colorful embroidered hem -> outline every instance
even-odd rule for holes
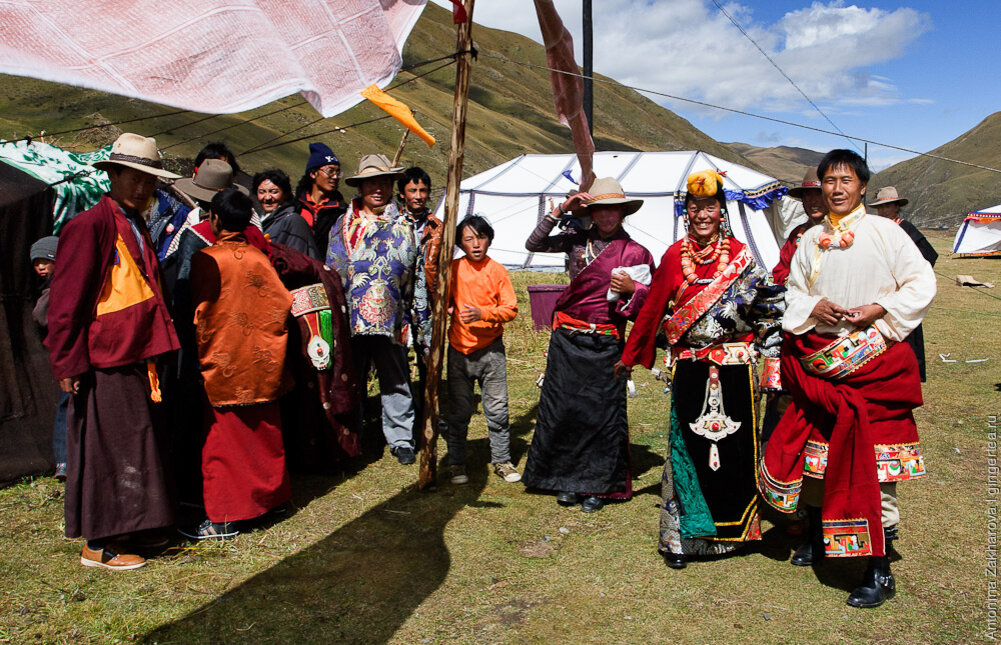
[[[760,386],[762,390],[769,391],[779,391],[782,389],[780,372],[781,359],[777,358],[766,358],[762,361],[762,372],[760,380]]]
[[[852,518],[843,520],[822,520],[825,551],[826,557],[858,557],[869,556],[873,554],[869,528],[867,519]],[[882,532],[882,526],[878,529]]]
[[[802,489],[803,478],[790,482],[782,482],[770,474],[763,460],[759,469],[759,490],[764,500],[772,507],[782,512],[791,513],[796,511]]]
[[[926,473],[925,467],[918,442],[913,444],[879,445],[874,446],[878,479],[880,483],[898,482],[923,477]],[[804,463],[803,470],[804,475],[819,479],[823,479],[827,466],[829,445],[823,442],[810,440],[804,449],[803,454]]]

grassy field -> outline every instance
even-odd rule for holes
[[[665,453],[668,400],[644,370],[636,373],[640,395],[629,403],[636,497],[592,515],[559,507],[552,497],[525,493],[521,484],[506,484],[486,470],[489,454],[483,417],[476,415],[471,430],[471,484],[457,488],[444,481],[435,493],[417,492],[415,467],[402,467],[387,453],[348,464],[339,475],[294,477],[295,511],[286,520],[222,544],[176,545],[138,571],[111,574],[79,566],[80,541],[62,538],[62,487],[50,478],[28,481],[0,491],[0,642],[296,643],[514,643],[585,642],[589,643],[718,642],[947,642],[981,640],[986,628],[987,463],[985,449],[989,415],[1000,412],[1001,358],[993,331],[1001,320],[1001,291],[957,287],[950,277],[963,272],[1001,285],[1001,260],[947,258],[951,232],[931,238],[941,253],[939,294],[925,323],[929,371],[924,407],[916,411],[929,475],[899,488],[903,519],[896,563],[897,597],[877,610],[855,610],[844,605],[847,592],[859,579],[861,562],[842,561],[813,569],[790,566],[787,561],[797,539],[766,522],[764,539],[754,548],[721,561],[696,563],[681,571],[668,570],[655,552],[661,470]],[[534,425],[538,391],[533,382],[543,366],[547,334],[532,332],[525,286],[561,277],[519,272],[514,277],[523,313],[506,331],[514,457],[521,467]],[[940,352],[959,362],[942,363]]]

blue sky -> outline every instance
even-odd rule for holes
[[[959,136],[1001,108],[1001,92],[997,29],[1001,22],[1001,0],[872,2],[753,0],[720,2],[726,10],[845,133],[925,152]],[[627,84],[826,129],[832,128],[709,0],[594,0],[595,70]],[[687,118],[700,129],[721,142],[739,141],[761,146],[794,145],[823,151],[849,145],[843,138],[679,102],[651,95],[652,99]],[[531,0],[477,0],[475,22],[521,34],[542,41]],[[555,0],[557,6],[580,52],[580,0]],[[870,144],[869,159],[876,170],[913,155]]]

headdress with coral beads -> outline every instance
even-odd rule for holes
[[[732,230],[729,224],[726,195],[723,180],[727,173],[709,169],[690,174],[686,180],[687,193],[699,197],[714,197],[720,202],[722,217],[720,229],[720,234],[724,237],[732,236]],[[687,231],[688,224],[687,209],[684,209],[684,224]]]

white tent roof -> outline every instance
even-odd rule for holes
[[[712,168],[725,172],[724,188],[728,191],[728,210],[735,237],[749,244],[761,265],[769,269],[777,263],[779,244],[795,223],[796,213],[790,206],[799,202],[779,199],[786,191],[775,179],[759,172],[699,151],[666,152],[595,152],[594,166],[597,177],[616,177],[629,197],[643,198],[644,204],[640,210],[626,218],[624,227],[635,240],[649,249],[658,262],[666,249],[683,234],[682,219],[675,216],[674,195],[685,192],[685,180],[690,173]],[[495,238],[490,250],[491,257],[502,264],[519,267],[563,267],[565,258],[560,254],[529,254],[524,247],[525,241],[538,222],[551,208],[550,200],[561,200],[568,191],[578,186],[565,175],[579,179],[580,171],[575,154],[532,154],[521,156],[464,180],[460,188],[459,216],[481,212],[495,228]],[[444,206],[441,202],[437,210],[439,216],[443,215]]]
[[[986,255],[992,255],[1001,253],[1001,204],[988,208],[969,213],[960,226],[954,241],[953,252],[963,254]]]

